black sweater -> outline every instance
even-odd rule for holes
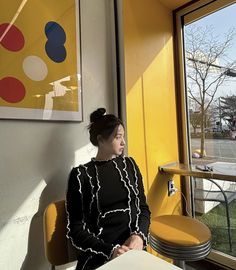
[[[66,196],[66,206],[68,221],[67,232],[67,236],[71,241],[72,245],[79,251],[77,269],[93,269],[111,258],[113,251],[118,245],[122,245],[131,234],[138,234],[144,239],[144,246],[147,246],[147,238],[150,220],[150,212],[145,198],[141,174],[134,160],[129,157],[117,157],[108,161],[98,161],[92,160],[88,163],[72,169],[68,183],[68,188]]]

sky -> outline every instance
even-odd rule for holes
[[[236,18],[235,20],[236,14],[236,4],[233,4],[229,6],[213,13],[196,21],[189,25],[193,25],[205,27],[206,25],[211,26],[214,28],[214,33],[220,36],[218,37],[224,39],[224,34],[228,32],[228,30],[234,28],[235,30],[235,34],[234,38],[232,42],[233,43],[232,47],[228,50],[228,60],[231,61],[236,61]],[[231,77],[229,82],[227,82],[227,85],[223,85],[216,94],[216,98],[221,96],[232,95],[236,95],[236,77]],[[188,27],[187,25],[186,28]]]

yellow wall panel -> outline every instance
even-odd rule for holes
[[[166,7],[158,0],[128,0],[123,2],[125,62],[126,91],[127,105],[127,126],[129,154],[136,159],[144,176],[144,181],[149,203],[152,213],[152,217],[162,214],[173,213],[181,213],[181,196],[178,192],[172,197],[167,197],[167,185],[168,177],[161,175],[158,171],[158,166],[169,162],[178,161],[178,150],[175,95],[173,45],[172,11]],[[175,177],[175,183],[178,189],[180,189],[179,177]]]
[[[144,119],[143,104],[142,85],[142,81],[143,80],[139,79],[129,92],[126,97],[127,107],[133,107],[133,109],[127,111],[127,119],[128,123],[132,123],[133,128],[129,129],[128,126],[128,144],[129,152],[135,154],[135,159],[138,164],[143,176],[144,182],[144,186],[146,193],[148,189],[148,181],[146,163],[146,158],[145,135],[145,126]]]

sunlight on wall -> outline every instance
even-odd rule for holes
[[[76,151],[75,152],[74,162],[74,166],[77,166],[81,164],[84,164],[90,161],[91,159],[92,158],[96,156],[97,151],[97,147],[94,146],[90,143],[81,148]]]

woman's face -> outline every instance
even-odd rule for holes
[[[100,144],[98,146],[103,148],[102,150],[111,155],[117,155],[117,156],[122,154],[124,150],[125,144],[124,135],[125,137],[124,129],[122,125],[119,125],[113,132],[109,138],[107,140],[103,139],[102,139]]]

